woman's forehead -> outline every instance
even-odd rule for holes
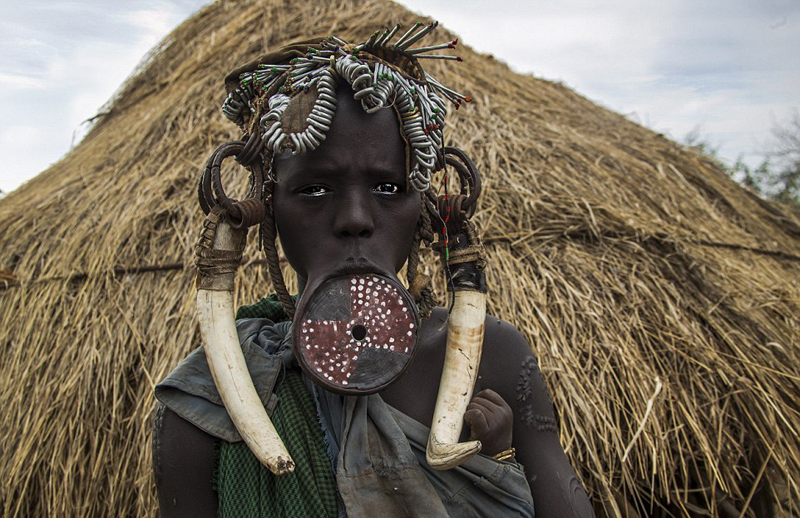
[[[383,109],[371,114],[364,111],[359,101],[354,99],[352,90],[348,87],[337,89],[337,110],[325,139],[317,149],[297,155],[287,152],[275,157],[276,172],[279,176],[300,173],[318,173],[323,174],[349,170],[380,174],[398,174],[403,180],[406,175],[406,160],[405,145],[400,132],[397,115],[393,109]]]

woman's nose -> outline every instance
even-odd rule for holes
[[[338,202],[334,221],[333,228],[337,236],[344,237],[359,237],[363,238],[371,236],[375,228],[375,223],[373,214],[368,197],[358,194],[353,194],[345,197]]]

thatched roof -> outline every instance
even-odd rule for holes
[[[777,206],[760,200],[732,182],[715,163],[583,98],[563,85],[511,72],[505,64],[464,47],[461,66],[433,66],[435,75],[476,99],[451,118],[450,138],[478,161],[487,190],[478,215],[491,257],[491,312],[517,325],[532,342],[556,403],[563,443],[598,508],[612,512],[626,502],[654,515],[664,505],[677,514],[726,516],[725,509],[792,502],[796,513],[800,475],[800,283],[800,224]],[[262,52],[312,33],[363,39],[379,22],[408,24],[417,17],[384,0],[288,3],[279,0],[239,1],[212,4],[178,28],[121,91],[82,143],[56,164],[0,201],[0,285],[0,355],[0,473],[0,504],[4,516],[154,516],[156,507],[151,469],[150,424],[154,384],[199,342],[194,309],[191,252],[201,220],[194,187],[205,158],[219,143],[240,137],[219,111],[224,73]],[[251,302],[270,291],[263,265],[255,261],[241,270],[239,302]],[[261,258],[252,246],[248,257]]]

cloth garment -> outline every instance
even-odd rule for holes
[[[291,345],[291,324],[261,317],[266,315],[281,318],[273,312],[278,301],[266,299],[255,305],[242,308],[236,316],[260,317],[237,319],[237,328],[247,364],[259,395],[278,426],[304,429],[310,423],[324,431],[318,439],[321,449],[327,448],[330,473],[334,473],[341,503],[340,515],[355,518],[380,516],[388,518],[413,517],[431,517],[534,516],[532,497],[521,466],[479,455],[452,470],[435,471],[426,464],[425,451],[429,429],[385,404],[379,395],[344,397],[329,393],[305,380],[299,386],[291,380],[299,376]],[[223,445],[220,449],[219,488],[235,488],[233,499],[248,506],[259,501],[262,510],[286,509],[287,505],[275,505],[265,500],[286,498],[289,493],[277,492],[278,482],[268,480],[276,478],[258,463],[243,443],[220,401],[201,348],[190,354],[156,389],[156,395],[167,407],[212,435],[236,446]],[[283,411],[283,402],[290,397],[302,399],[299,388],[306,389],[314,405],[305,405],[306,412]],[[283,430],[279,430],[298,465],[306,459],[296,457]],[[299,514],[271,514],[262,511],[248,516],[303,516]],[[283,422],[287,415],[305,422]],[[233,456],[226,462],[224,452]],[[289,390],[280,387],[288,382]],[[277,384],[278,396],[272,393]],[[335,507],[325,511],[335,513]],[[248,483],[254,478],[261,482]]]
[[[380,515],[388,518],[413,517],[443,517],[472,518],[501,516],[506,517],[535,517],[533,502],[524,472],[519,464],[499,461],[479,454],[454,469],[441,471],[432,469],[426,462],[426,446],[430,429],[385,403],[377,393],[369,396],[343,398],[346,410],[337,473],[337,483],[349,518],[363,518],[376,516],[375,509],[381,509]]]
[[[215,483],[219,501],[218,516],[244,518],[303,518],[307,517],[334,518],[338,516],[337,505],[336,484],[318,422],[305,416],[315,415],[314,403],[297,370],[288,370],[278,385],[276,391],[281,403],[272,416],[272,422],[297,464],[292,474],[276,477],[263,467],[244,442],[234,442],[220,441]]]

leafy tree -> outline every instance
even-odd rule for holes
[[[691,131],[684,136],[683,141],[684,145],[709,157],[723,165],[719,157],[718,148],[713,146],[708,139],[708,137],[701,134],[701,126],[699,125],[694,127]]]
[[[783,125],[775,125],[772,131],[775,142],[768,155],[776,164],[775,168],[769,178],[767,184],[770,190],[768,195],[778,201],[800,207],[800,113],[796,108],[789,121]]]
[[[800,112],[795,110],[787,123],[774,125],[772,132],[774,141],[763,154],[765,158],[758,166],[752,167],[745,163],[740,155],[732,166],[725,164],[718,155],[718,149],[700,134],[699,128],[695,128],[684,137],[684,144],[713,159],[735,180],[769,199],[787,204],[796,210],[800,209]]]
[[[750,188],[761,195],[765,195],[764,187],[770,180],[773,174],[771,168],[769,159],[765,159],[759,165],[754,168],[745,163],[740,155],[732,166],[723,165],[723,167],[730,176],[743,185]]]

